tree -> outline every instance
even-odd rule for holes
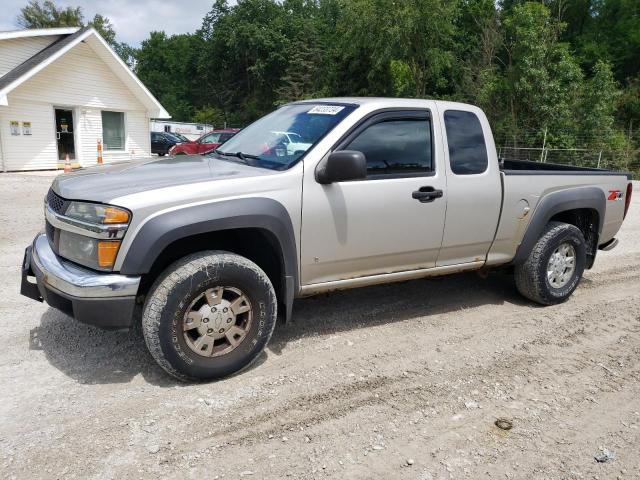
[[[20,27],[36,29],[41,28],[64,27],[74,27],[83,26],[83,16],[81,7],[67,7],[63,9],[59,9],[52,1],[46,0],[41,4],[38,0],[29,0],[28,4],[20,10],[20,13],[17,18],[17,23]]]
[[[556,146],[573,146],[576,130],[575,117],[574,113],[581,93],[582,72],[576,60],[569,51],[567,44],[560,42],[558,36],[564,26],[552,18],[547,7],[538,3],[527,3],[515,6],[505,15],[504,22],[506,34],[505,51],[506,55],[505,84],[508,104],[503,123],[503,127],[509,135],[517,137],[526,132],[538,137],[541,144],[545,130],[551,133],[547,140]]]
[[[150,37],[142,43],[136,54],[136,70],[138,76],[171,114],[177,120],[190,120],[199,99],[202,95],[202,80],[196,76],[196,61],[201,51],[199,38],[194,35],[187,34],[168,36],[163,32],[151,32]]]
[[[38,0],[29,0],[29,4],[21,9],[17,19],[17,24],[24,28],[85,27],[84,16],[81,7],[74,7],[58,8],[53,1],[45,0],[41,5]],[[126,44],[118,42],[116,38],[116,33],[110,20],[106,17],[100,14],[96,14],[86,25],[93,27],[105,40],[114,50],[130,67],[134,67],[135,53],[133,48]]]
[[[581,133],[585,138],[587,145],[601,149],[614,146],[616,142],[615,133],[615,114],[621,93],[614,78],[611,65],[605,62],[599,61],[595,65],[592,77],[586,81],[580,107],[581,121]]]

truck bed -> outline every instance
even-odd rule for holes
[[[508,175],[574,175],[578,174],[583,175],[606,175],[625,176],[631,180],[632,174],[628,172],[621,172],[597,168],[549,163],[544,163],[532,161],[500,158],[500,169]]]
[[[503,201],[500,219],[495,239],[487,259],[487,265],[497,265],[511,260],[522,240],[540,200],[549,194],[570,188],[599,188],[606,198],[614,191],[625,191],[632,174],[627,172],[619,172],[603,169],[501,158],[499,162],[502,180]],[[623,221],[624,201],[606,201],[606,210],[599,245],[613,238]]]

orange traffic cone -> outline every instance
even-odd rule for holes
[[[67,153],[65,158],[64,169],[64,173],[68,173],[72,172],[72,168],[69,156],[69,154]]]
[[[103,164],[102,149],[102,143],[100,139],[98,139],[97,142],[97,164],[101,165]]]

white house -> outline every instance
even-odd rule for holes
[[[170,118],[164,108],[104,40],[92,27],[79,28],[59,28],[0,32],[0,170],[7,171],[61,168],[67,154],[74,165],[88,166],[97,164],[97,142],[102,142],[104,163],[150,155],[150,118]]]

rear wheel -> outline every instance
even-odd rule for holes
[[[224,377],[244,368],[257,358],[266,345],[275,327],[277,303],[273,287],[265,273],[256,265],[245,258],[228,252],[210,251],[187,256],[168,268],[154,284],[145,305],[142,322],[142,329],[149,351],[160,366],[173,376],[182,380],[204,380]]]
[[[573,292],[578,285],[584,271],[586,259],[586,243],[582,233],[576,226],[559,222],[549,222],[524,264],[516,266],[515,273],[516,287],[522,295],[538,303],[545,305],[550,305],[564,302]]]

